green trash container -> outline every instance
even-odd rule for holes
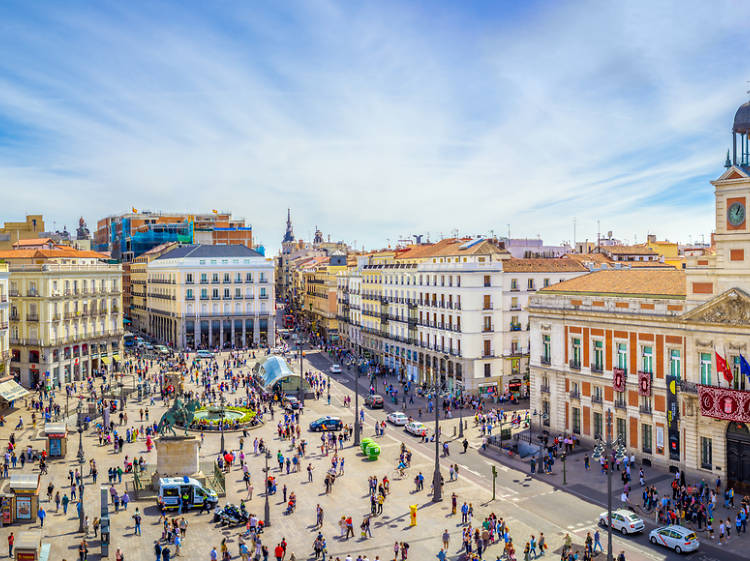
[[[375,443],[369,446],[366,452],[368,459],[373,461],[378,459],[379,455],[381,452],[381,448],[379,444]]]
[[[374,440],[370,438],[365,438],[361,440],[360,446],[363,453],[366,453],[367,448],[369,445],[374,443]]]

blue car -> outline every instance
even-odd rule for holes
[[[327,416],[318,419],[312,422],[309,426],[310,430],[314,432],[331,431],[335,431],[343,429],[343,424],[340,418],[331,416]]]

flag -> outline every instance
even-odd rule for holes
[[[214,209],[211,211],[215,214],[218,214],[218,210]]]
[[[750,380],[750,365],[742,354],[739,355],[740,361],[740,373],[746,375]]]
[[[729,383],[731,383],[733,379],[733,375],[727,364],[726,360],[717,353],[719,352],[715,352],[716,361],[717,367],[717,372],[722,373],[725,380]]]
[[[131,209],[133,213],[138,213],[138,210],[136,208],[132,207]]]

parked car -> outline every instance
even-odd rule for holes
[[[652,544],[660,545],[672,549],[677,553],[696,551],[699,546],[699,541],[694,530],[678,525],[672,525],[653,529],[649,535],[649,539]]]
[[[340,365],[338,364],[333,364],[330,368],[330,372],[334,374],[341,373],[342,371],[342,369]]]
[[[311,431],[315,432],[330,431],[335,431],[343,429],[343,424],[340,418],[336,417],[329,416],[325,416],[314,421],[310,423],[309,427]]]
[[[284,409],[296,410],[300,408],[301,404],[297,398],[293,396],[286,396],[284,399]]]
[[[365,405],[373,409],[380,408],[384,408],[384,400],[382,396],[378,394],[368,395],[365,401]]]
[[[395,425],[400,426],[405,426],[408,422],[408,416],[401,412],[392,412],[387,415],[387,421]]]
[[[197,358],[205,359],[209,359],[214,358],[214,353],[210,351],[206,350],[198,350],[196,353]]]
[[[632,511],[625,509],[619,509],[612,512],[612,529],[619,531],[624,535],[642,531],[645,527],[642,519]],[[599,520],[598,519],[599,524],[605,527],[607,526],[607,512],[600,513]]]
[[[405,425],[405,430],[411,434],[419,436],[425,436],[427,433],[427,427],[421,422],[413,421]]]

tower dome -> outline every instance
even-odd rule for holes
[[[746,102],[738,108],[734,118],[733,128],[733,132],[737,133],[746,134],[750,132],[750,102]]]

